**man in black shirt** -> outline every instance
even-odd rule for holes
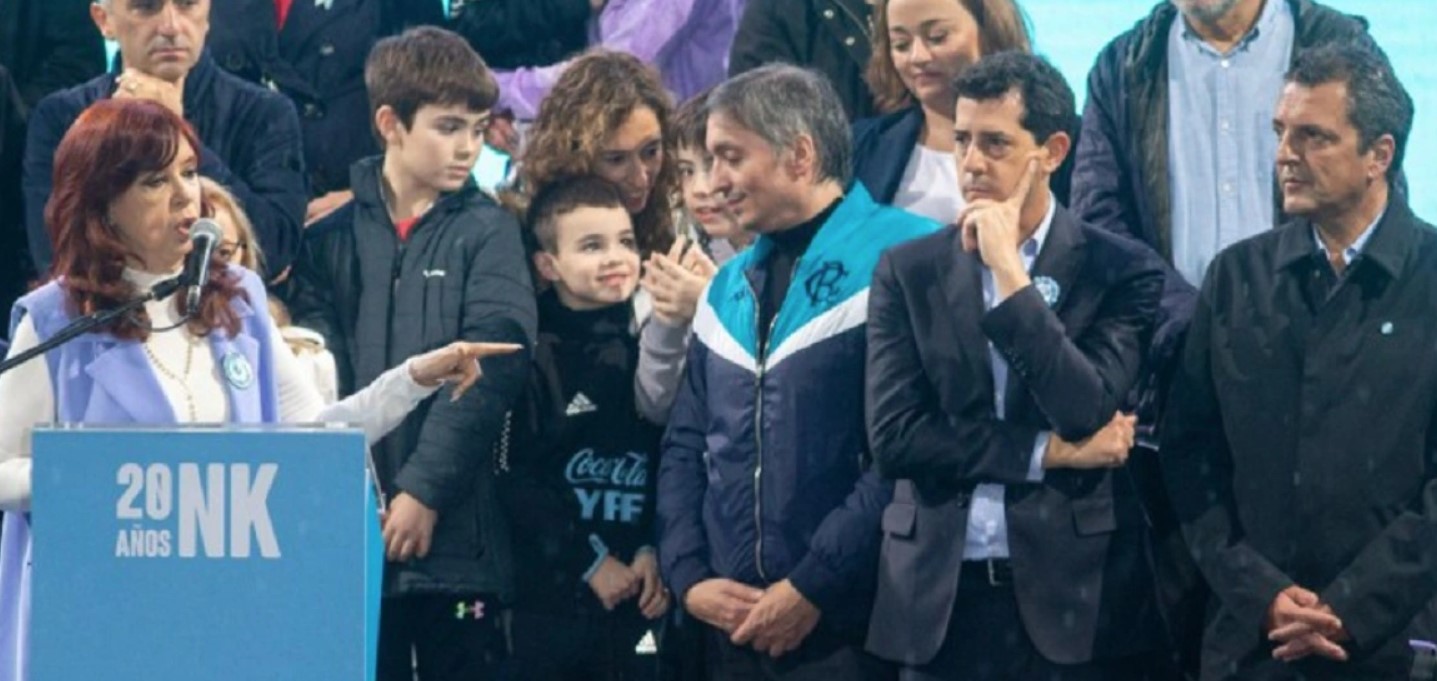
[[[1392,190],[1413,118],[1413,104],[1384,57],[1370,48],[1346,45],[1317,48],[1298,55],[1273,120],[1278,137],[1277,171],[1285,211],[1298,219],[1223,251],[1208,271],[1172,398],[1162,445],[1168,487],[1190,548],[1218,599],[1203,641],[1202,678],[1284,679],[1291,678],[1356,679],[1405,678],[1414,659],[1407,640],[1437,636],[1437,539],[1437,428],[1437,234]]]

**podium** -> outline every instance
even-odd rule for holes
[[[194,427],[182,429],[65,427],[34,431],[30,681],[72,681],[78,679],[169,681],[214,679],[267,681],[298,680],[371,681],[375,676],[383,556],[376,502],[363,433],[355,429]]]

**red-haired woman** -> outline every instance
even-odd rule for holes
[[[305,377],[269,315],[265,290],[254,272],[224,264],[216,253],[197,308],[188,310],[181,295],[146,304],[142,311],[78,339],[0,378],[0,510],[5,513],[0,542],[0,681],[25,679],[24,643],[28,626],[30,429],[37,422],[121,424],[250,423],[342,421],[360,423],[372,444],[447,381],[457,383],[456,392],[467,390],[479,377],[478,358],[519,347],[461,342],[412,358],[348,399],[328,407]],[[161,281],[178,275],[191,248],[188,230],[202,212],[196,136],[183,120],[159,104],[136,100],[106,100],[93,105],[73,125],[56,151],[54,189],[46,209],[46,221],[55,250],[54,280],[18,302],[12,315],[12,356],[46,340],[78,316],[116,307]]]

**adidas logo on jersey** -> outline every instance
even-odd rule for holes
[[[574,397],[566,409],[565,416],[572,417],[597,411],[598,407],[585,395],[579,391]]]

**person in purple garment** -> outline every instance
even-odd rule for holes
[[[257,275],[239,266],[227,266],[216,252],[198,306],[188,310],[181,295],[147,303],[141,311],[79,338],[0,377],[0,512],[5,513],[0,541],[0,681],[26,681],[30,573],[31,431],[35,423],[175,424],[206,423],[358,422],[372,444],[447,382],[455,383],[456,398],[480,378],[478,358],[520,349],[515,345],[458,342],[410,359],[349,398],[327,407],[291,353],[267,311],[266,293]],[[198,173],[200,142],[188,124],[164,105],[144,100],[109,99],[95,103],[81,115],[62,140],[55,155],[55,187],[46,209],[46,222],[55,246],[55,279],[20,300],[12,312],[10,357],[39,345],[80,315],[115,308],[161,281],[179,275],[191,247],[189,228],[204,212]]]
[[[599,9],[590,24],[589,45],[632,54],[659,71],[665,86],[680,102],[722,81],[727,73],[727,56],[736,31],[744,0],[590,0]],[[496,110],[511,110],[518,120],[531,120],[538,116],[541,103],[558,82],[562,73],[571,64],[571,60],[552,65],[495,71],[501,94]]]

